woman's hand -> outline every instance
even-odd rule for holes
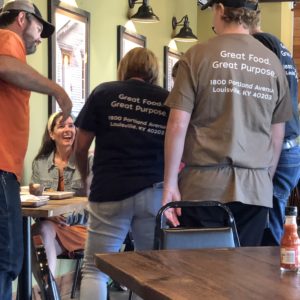
[[[164,187],[162,203],[163,206],[170,202],[175,201],[179,201],[181,200],[181,196],[177,185],[176,187],[172,188]],[[176,227],[180,225],[180,223],[178,219],[178,216],[181,216],[181,208],[175,208],[177,209],[171,208],[164,212],[164,214],[169,223],[173,225],[172,226]]]

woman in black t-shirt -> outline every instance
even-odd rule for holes
[[[143,48],[135,48],[127,53],[120,63],[118,70],[118,81],[100,84],[91,94],[75,123],[78,128],[76,147],[76,154],[83,179],[86,174],[88,150],[94,137],[96,143],[93,170],[94,177],[91,186],[89,201],[90,216],[81,288],[80,299],[106,299],[106,285],[108,277],[97,269],[94,263],[94,254],[98,252],[118,252],[129,230],[131,230],[136,250],[152,249],[153,244],[155,217],[157,212],[161,206],[164,159],[163,155],[164,137],[168,115],[168,110],[164,105],[168,92],[157,85],[158,73],[158,61],[150,50]]]

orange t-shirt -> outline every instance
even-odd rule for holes
[[[23,168],[23,163],[27,148],[29,132],[29,102],[30,92],[17,87],[0,79],[0,170],[14,173],[20,181]],[[15,33],[11,31],[3,29],[0,29],[0,55],[8,56],[16,58],[26,63],[26,50],[22,39]]]

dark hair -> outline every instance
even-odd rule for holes
[[[133,77],[138,77],[152,84],[158,84],[158,78],[159,68],[158,61],[154,53],[150,50],[145,48],[138,47],[129,51],[122,59],[119,64],[118,71],[118,80],[125,80],[129,79]]]
[[[4,28],[8,26],[14,22],[21,11],[22,10],[14,10],[8,11],[1,13],[2,9],[1,8],[0,15],[0,27],[3,28]],[[33,17],[32,13],[24,12],[27,20],[30,22],[32,21]]]
[[[37,159],[49,156],[52,152],[56,150],[56,146],[55,142],[51,139],[49,131],[52,132],[54,132],[53,131],[58,119],[63,116],[62,112],[58,112],[51,121],[51,115],[48,121],[49,122],[50,120],[51,124],[47,124],[42,140],[42,142],[39,150],[38,153],[34,159],[34,160],[38,160]],[[74,119],[71,115],[70,117],[73,119]]]
[[[2,9],[1,8],[0,19],[0,28],[4,28],[8,26],[13,23],[16,19],[20,12],[20,11],[15,10],[13,11],[8,11],[1,13]]]

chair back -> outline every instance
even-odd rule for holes
[[[239,240],[233,215],[228,207],[217,201],[178,201],[174,202],[171,202],[162,207],[159,211],[156,217],[156,224],[154,242],[154,249],[188,249],[211,248],[232,248],[240,246]],[[170,227],[165,224],[164,212],[170,208],[185,208],[187,207],[200,209],[205,209],[209,208],[212,213],[220,214],[220,210],[225,218],[223,224],[218,224],[218,220],[211,220],[198,227],[178,227],[174,228]]]

